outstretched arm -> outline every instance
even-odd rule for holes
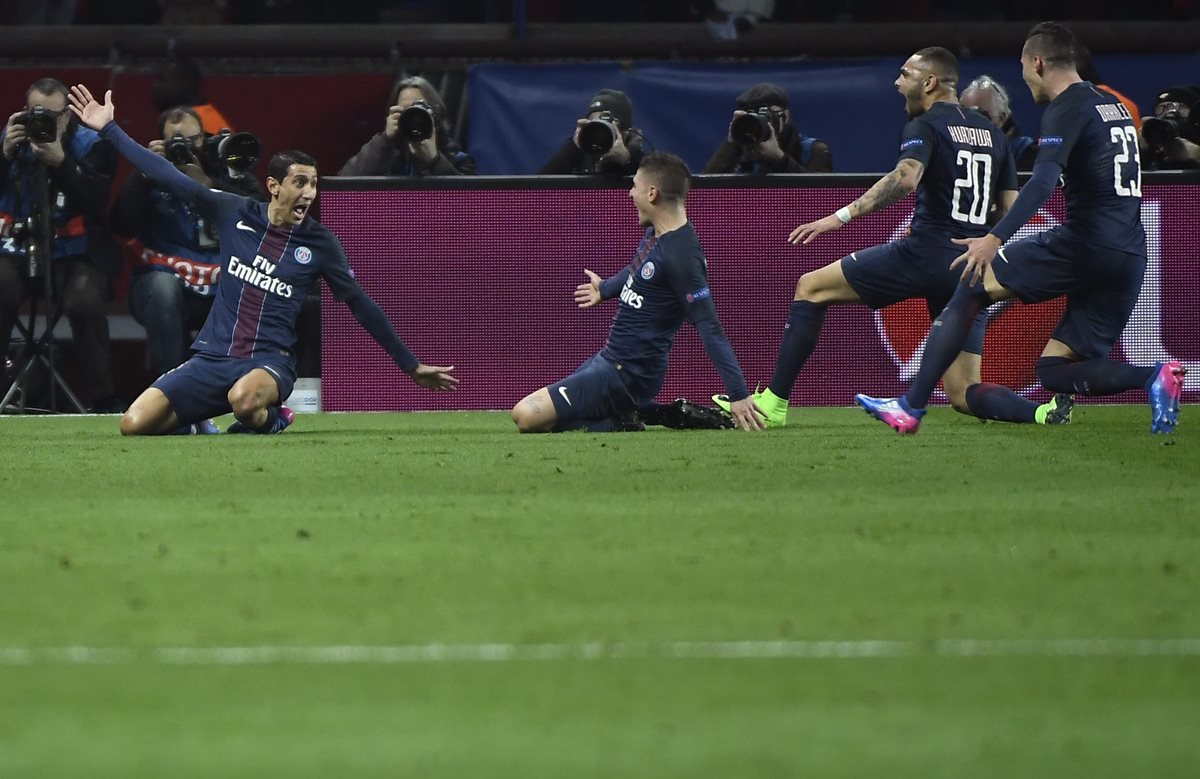
[[[459,380],[452,375],[453,366],[430,366],[422,364],[397,335],[390,321],[380,307],[360,288],[356,294],[344,299],[355,318],[388,353],[396,363],[419,385],[431,389],[448,391],[456,389]]]
[[[919,161],[911,158],[902,158],[892,171],[880,179],[865,193],[849,205],[821,219],[796,227],[788,237],[789,242],[807,244],[819,235],[837,229],[855,217],[871,213],[899,201],[915,190],[923,175],[925,165]]]
[[[127,135],[115,122],[115,108],[112,102],[112,90],[105,92],[105,102],[101,105],[84,85],[75,85],[68,97],[71,109],[84,125],[96,131],[139,170],[173,195],[190,202],[196,202],[205,196],[209,190],[180,171],[167,160],[143,147]]]

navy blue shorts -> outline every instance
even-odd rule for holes
[[[627,386],[618,366],[598,354],[586,361],[571,375],[548,387],[557,416],[556,427],[565,429],[575,423],[610,418],[633,411],[636,407],[636,403]]]
[[[998,281],[1024,303],[1036,303],[1067,295],[1067,308],[1051,338],[1064,343],[1086,360],[1106,357],[1126,325],[1140,293],[1147,261],[1145,256],[1087,244],[1069,237],[1058,228],[1052,228],[1014,243],[1001,249],[992,267]]]
[[[951,242],[948,236],[943,240],[909,237],[854,252],[841,260],[841,268],[848,282],[865,304],[875,310],[909,299],[925,299],[931,320],[936,319],[958,287],[962,268],[950,270],[950,265],[964,250]],[[986,331],[987,313],[981,312],[962,350],[981,355]]]
[[[197,354],[178,367],[162,375],[151,385],[164,393],[181,424],[188,424],[228,413],[232,410],[227,397],[229,391],[235,383],[254,369],[262,368],[274,377],[278,385],[280,402],[291,394],[295,379],[295,368],[286,360],[268,356],[245,358],[234,358]]]

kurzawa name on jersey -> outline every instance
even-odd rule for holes
[[[231,256],[228,267],[228,273],[246,283],[285,298],[291,298],[293,294],[293,286],[271,275],[279,265],[258,254],[251,265],[246,264],[235,256]]]
[[[956,142],[973,146],[989,148],[993,148],[993,140],[991,132],[987,129],[965,126],[948,125],[947,128],[951,136]]]

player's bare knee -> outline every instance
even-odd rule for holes
[[[971,411],[967,399],[967,392],[970,382],[959,380],[949,372],[943,379],[943,389],[952,408],[959,413],[970,415]]]
[[[148,427],[143,420],[143,415],[134,409],[129,409],[122,417],[119,424],[121,434],[124,436],[131,436],[144,435],[148,433]]]
[[[525,401],[520,401],[512,410],[512,419],[519,432],[524,433],[538,432],[538,416],[529,406]]]
[[[254,389],[239,384],[232,387],[227,396],[231,408],[234,414],[239,420],[243,420],[254,415],[263,405]]]

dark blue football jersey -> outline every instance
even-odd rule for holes
[[[1067,204],[1067,220],[1062,228],[1066,234],[1088,243],[1137,254],[1145,254],[1145,235],[1140,219],[1141,169],[1136,130],[1127,109],[1117,98],[1086,81],[1070,85],[1052,101],[1043,114],[1036,163],[1048,160],[1063,167],[1062,182]]]
[[[1008,141],[1003,132],[982,114],[952,103],[938,102],[921,115],[909,121],[902,132],[899,159],[915,159],[924,165],[924,171],[916,192],[916,204],[911,226],[914,236],[930,230],[953,238],[976,237],[986,234],[999,190],[1017,190],[1016,171]]]
[[[208,189],[179,172],[163,158],[138,145],[116,123],[109,123],[100,133],[137,167],[173,195],[194,204],[198,211],[219,227],[220,269],[215,299],[207,320],[191,348],[206,355],[242,358],[272,354],[294,361],[295,325],[304,298],[323,277],[337,300],[356,302],[355,314],[381,343],[405,370],[413,370],[418,362],[397,337],[381,311],[365,297],[352,273],[339,239],[309,216],[297,226],[272,226],[267,219],[268,204],[244,196]]]
[[[312,218],[306,218],[300,225],[288,227],[272,226],[267,219],[267,205],[251,198],[214,190],[205,190],[197,196],[197,208],[219,226],[222,268],[212,310],[191,348],[200,353],[246,358],[264,353],[279,354],[292,359],[296,336],[295,325],[303,299],[323,277],[336,298],[344,299],[358,288],[339,240]]]
[[[600,290],[603,298],[619,297],[619,304],[602,357],[620,365],[636,381],[638,394],[650,399],[658,393],[666,374],[669,353],[675,336],[685,319],[695,325],[731,399],[738,400],[749,395],[743,376],[719,322],[708,283],[706,259],[693,226],[689,222],[679,228],[655,237],[654,228],[647,228],[632,262],[620,273],[604,281]]]

